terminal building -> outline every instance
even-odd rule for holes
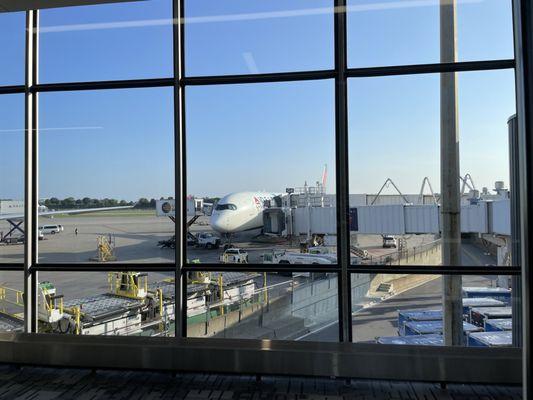
[[[533,179],[533,4],[525,0],[460,1],[252,0],[0,0],[0,371],[0,399],[139,398],[170,399],[283,398],[342,399],[528,399],[533,397],[530,360],[531,263],[533,250],[529,240]],[[308,185],[317,165],[324,166],[321,180]]]

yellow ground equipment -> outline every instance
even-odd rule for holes
[[[0,311],[6,312],[6,305],[8,304],[21,307],[24,307],[24,301],[23,292],[18,290],[14,289],[8,287],[0,286]]]
[[[111,235],[105,236],[107,235],[101,235],[97,236],[97,256],[90,260],[101,262],[115,261],[118,259],[115,255],[115,237]]]
[[[59,321],[63,316],[63,295],[56,295],[56,289],[50,282],[44,281],[39,284],[38,317],[41,322],[52,323]],[[0,312],[19,318],[22,314],[22,310],[24,306],[24,294],[22,291],[0,286]],[[5,305],[20,307],[21,313],[15,313],[7,309]],[[8,307],[11,309],[14,307]]]
[[[23,315],[24,299],[23,292],[18,290],[3,286],[0,286],[0,330],[5,331],[18,331],[23,329]]]
[[[110,285],[110,293],[118,296],[136,299],[142,299],[146,298],[148,291],[148,273],[130,272],[110,272],[108,275],[108,281]]]
[[[39,307],[39,320],[48,323],[54,323],[63,318],[63,295],[57,295],[55,286],[51,283],[47,281],[39,283],[40,292]]]

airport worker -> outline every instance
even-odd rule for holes
[[[75,228],[75,234],[77,237],[78,233],[78,228]]]

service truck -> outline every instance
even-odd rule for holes
[[[304,253],[290,252],[283,250],[279,251],[274,251],[263,254],[263,263],[268,264],[336,264],[336,257],[332,255],[328,254],[314,254]]]
[[[236,248],[227,248],[220,256],[220,262],[228,264],[241,263],[248,263],[248,253],[244,250]]]
[[[208,249],[214,249],[219,248],[221,243],[221,239],[213,234],[209,232],[204,232],[206,233],[200,233],[196,235],[196,239],[195,245],[198,247],[202,247]]]

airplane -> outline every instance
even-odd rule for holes
[[[263,218],[263,211],[269,203],[274,203],[279,206],[280,198],[280,194],[261,192],[238,192],[229,194],[220,199],[213,210],[210,219],[210,225],[216,231],[222,234],[234,234],[234,233],[259,231],[264,227]]]
[[[281,206],[281,194],[277,193],[261,192],[238,192],[229,194],[220,199],[213,210],[210,220],[210,224],[213,229],[221,234],[228,235],[244,232],[248,232],[252,233],[255,231],[260,232],[264,226],[263,217],[263,211],[271,205]],[[325,165],[322,176],[321,185],[325,193],[327,180],[327,165]]]
[[[10,224],[11,228],[6,234],[2,236],[1,240],[5,240],[11,237],[17,231],[24,235],[25,233],[21,226],[24,220],[23,206],[21,202],[20,205],[7,213],[0,214],[0,220],[4,220]],[[127,206],[103,207],[99,208],[79,209],[59,210],[51,211],[45,206],[40,205],[38,208],[38,217],[46,217],[63,214],[77,214],[97,212],[116,210],[133,208],[133,205]]]

